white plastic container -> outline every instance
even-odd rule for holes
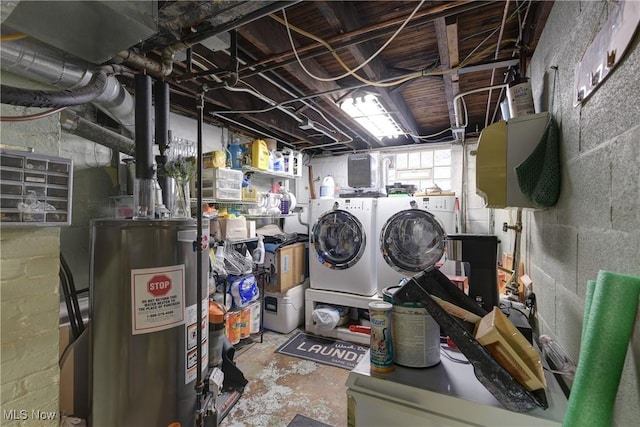
[[[284,173],[294,176],[301,177],[302,175],[302,153],[288,149],[283,150],[284,162]]]
[[[335,182],[332,175],[327,175],[323,180],[320,187],[320,199],[333,199],[335,191]]]
[[[284,170],[284,164],[285,162],[284,157],[282,152],[278,151],[272,151],[273,167],[273,171],[276,172],[283,172]]]
[[[263,323],[263,327],[270,330],[281,333],[289,333],[304,323],[304,295],[305,291],[309,286],[309,282],[307,281],[290,289],[284,293],[273,293],[265,292],[264,300]]]
[[[255,264],[260,265],[264,264],[265,258],[265,248],[263,238],[262,234],[261,236],[260,234],[256,250],[255,248],[252,255],[253,256],[253,260]]]
[[[528,79],[520,79],[510,84],[507,90],[507,97],[511,118],[517,117],[530,114],[535,114],[535,110],[531,85]]]

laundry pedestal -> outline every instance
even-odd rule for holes
[[[372,301],[383,301],[379,295],[369,296],[365,296],[314,289],[309,288],[305,292],[305,329],[309,333],[356,343],[368,346],[370,343],[370,336],[364,333],[352,332],[348,329],[348,325],[341,327],[340,326],[328,331],[318,329],[313,320],[312,313],[315,307],[316,303],[320,303],[338,305],[350,307],[353,309],[368,309],[368,304]]]

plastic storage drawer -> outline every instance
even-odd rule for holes
[[[73,168],[71,159],[61,158],[11,150],[0,149],[0,221],[3,227],[8,226],[66,226],[71,225],[72,177]]]

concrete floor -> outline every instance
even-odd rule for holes
[[[289,334],[281,334],[265,330],[262,342],[251,342],[238,348],[234,358],[235,363],[243,373],[248,383],[242,396],[224,420],[220,423],[220,427],[239,427],[243,426],[260,427],[284,427],[298,414],[320,421],[335,427],[347,426],[346,391],[345,384],[349,371],[345,369],[324,365],[294,357],[275,353],[277,348],[300,330],[295,330]]]

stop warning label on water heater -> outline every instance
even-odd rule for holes
[[[131,270],[132,312],[132,335],[143,334],[162,330],[184,324],[185,318],[184,296],[185,288],[185,270],[184,265],[178,265],[155,268]]]

